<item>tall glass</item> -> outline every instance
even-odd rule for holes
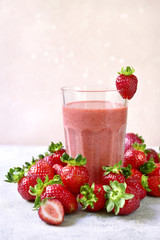
[[[62,87],[63,105],[63,118],[65,137],[66,148],[67,152],[70,156],[75,157],[79,153],[87,158],[87,165],[90,177],[90,182],[101,183],[102,166],[113,165],[124,158],[124,142],[126,130],[127,118],[127,100],[123,99],[117,90],[103,86],[83,86],[77,87]]]

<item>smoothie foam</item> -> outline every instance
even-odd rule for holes
[[[123,160],[124,150],[124,141],[126,128],[127,114],[127,107],[120,103],[105,101],[82,101],[80,102],[74,102],[68,104],[63,107],[63,115],[64,125],[66,144],[66,150],[70,156],[75,157],[79,153],[87,158],[87,166],[90,176],[90,183],[94,182],[99,183],[102,170],[102,166],[113,165],[119,161]]]

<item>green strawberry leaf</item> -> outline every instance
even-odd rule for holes
[[[50,146],[49,144],[48,151],[51,153],[55,153],[53,152],[58,151],[62,148],[63,148],[63,146],[62,142],[58,142],[58,143],[51,142]]]
[[[11,167],[6,175],[5,174],[6,179],[4,180],[5,182],[14,183],[18,183],[20,179],[24,176],[25,171],[24,168],[16,167],[12,168]]]
[[[82,187],[81,185],[80,192],[83,196],[84,197],[80,198],[78,196],[77,201],[80,202],[82,205],[82,210],[85,210],[89,205],[93,210],[94,206],[94,203],[96,203],[98,199],[95,194],[94,192],[95,184],[94,182],[91,186],[90,188],[89,184],[84,184]]]
[[[108,175],[110,172],[120,174],[118,173],[123,173],[121,166],[122,165],[122,161],[120,161],[113,166],[103,166],[102,168],[105,172],[104,171],[104,175]]]
[[[33,187],[30,186],[29,194],[30,193],[32,195],[36,196],[40,196],[44,190],[45,187],[50,185],[57,184],[62,184],[62,181],[60,175],[54,175],[53,179],[49,180],[48,175],[46,175],[44,183],[40,178],[37,178],[37,184]]]
[[[147,174],[153,172],[153,170],[157,168],[157,166],[156,166],[153,158],[151,158],[151,159],[142,165],[141,165],[139,169],[141,173],[142,172],[143,174]]]
[[[122,172],[122,173],[125,177],[126,178],[130,176],[131,176],[131,171],[132,167],[129,163],[127,166],[128,167],[123,167],[121,168]]]
[[[134,196],[134,195],[126,193],[126,189],[127,185],[126,183],[120,183],[117,181],[111,181],[110,184],[111,187],[109,187],[105,185],[103,187],[105,192],[105,198],[107,199],[106,204],[106,208],[107,212],[111,212],[114,209],[116,216],[119,212],[120,208],[123,208],[125,204],[125,201],[133,198]]]
[[[146,189],[147,192],[150,192],[151,190],[150,188],[149,190],[148,181],[148,175],[147,177],[144,173],[141,178],[141,185],[142,185],[144,189]]]
[[[133,67],[128,66],[125,68],[123,67],[119,73],[118,71],[118,74],[122,74],[126,76],[132,75],[135,71]]]
[[[136,135],[139,139],[140,137],[141,142],[144,143],[144,141],[143,137],[138,135],[137,133]]]
[[[75,158],[71,157],[66,153],[62,153],[64,154],[60,157],[61,161],[67,163],[68,165],[77,166],[81,166],[85,165],[87,160],[86,157],[82,158],[84,157],[80,154],[78,154]]]

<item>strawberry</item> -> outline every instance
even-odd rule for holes
[[[33,175],[25,176],[26,172],[28,171],[26,166],[27,166],[31,165],[28,163],[25,164],[27,165],[22,167],[23,168],[19,167],[10,168],[9,171],[6,176],[6,180],[4,181],[11,183],[17,183],[18,185],[17,189],[20,195],[26,200],[31,201],[35,200],[35,196],[32,196],[29,192],[29,187],[32,186],[33,188],[35,184],[36,186],[37,181],[36,181],[38,177],[41,177],[38,175]],[[45,179],[42,175],[41,178],[43,182]],[[32,163],[34,162],[32,159]]]
[[[60,164],[54,164],[52,168],[53,168],[55,175],[61,175],[61,170],[62,172],[63,166]]]
[[[153,149],[151,148],[147,148],[148,151],[147,156],[147,161],[148,161],[152,158],[153,158],[155,163],[159,163],[160,162],[158,153]]]
[[[128,164],[128,166],[126,167],[122,167],[123,172],[123,176],[124,175],[126,179],[135,180],[138,182],[141,182],[141,178],[143,174],[137,169],[133,168],[132,167],[132,166]]]
[[[30,186],[34,187],[37,183],[37,178],[40,176],[36,175],[28,175],[30,176],[26,176],[22,177],[18,183],[18,191],[21,196],[26,200],[30,201],[34,201],[35,200],[35,196],[31,195],[29,192]],[[41,177],[42,180],[45,180],[43,179],[45,178]]]
[[[131,133],[127,133],[125,137],[125,152],[132,147],[132,144],[136,143],[140,144],[144,143],[144,141],[142,137],[137,134]]]
[[[28,173],[28,175],[39,175],[41,177],[46,177],[44,176],[48,175],[48,178],[51,179],[54,177],[54,171],[51,166],[51,165],[47,163],[47,162],[43,160],[39,160],[39,161],[32,165],[29,170]]]
[[[160,163],[155,163],[155,169],[152,169],[154,170],[146,175],[150,176],[156,176],[156,175],[160,176]]]
[[[121,70],[122,71],[117,73],[119,74],[118,77],[116,79],[116,85],[117,89],[122,97],[125,99],[131,99],[134,95],[137,89],[138,80],[136,76],[132,74],[136,71],[134,69],[128,66],[127,65],[126,69],[122,68]]]
[[[112,167],[113,166],[105,166],[107,167],[103,166],[102,168],[104,171],[102,177],[102,184],[105,185],[110,185],[110,181],[114,181],[115,180],[121,183],[124,183],[125,182],[125,178],[122,171],[121,167],[122,161],[120,161],[120,162],[116,164]]]
[[[80,192],[80,187],[89,181],[89,174],[87,169],[84,165],[86,164],[86,158],[83,158],[81,154],[79,154],[74,158],[70,157],[67,153],[64,153],[61,158],[61,161],[69,164],[63,168],[61,172],[61,175],[62,181],[65,187],[71,192],[76,194]]]
[[[148,177],[148,186],[151,191],[147,193],[149,194],[149,195],[157,197],[160,197],[160,176],[156,175],[157,176],[152,176]]]
[[[146,189],[142,186],[141,181],[139,181],[139,180],[135,178],[135,179],[128,177],[130,178],[127,178],[125,182],[126,182],[127,186],[129,186],[133,189],[135,190],[135,191],[134,195],[138,195],[138,196],[140,199],[141,200],[145,197],[147,193]]]
[[[105,205],[106,207],[107,212],[109,212],[113,211],[115,214],[116,215],[127,215],[133,212],[139,208],[140,204],[140,200],[138,196],[139,195],[134,195],[135,191],[135,190],[128,186],[127,185],[126,183],[120,183],[117,181],[112,181],[114,182],[110,182],[110,186],[106,185],[103,186],[104,189],[106,193],[105,192],[105,197],[107,200]]]
[[[141,165],[139,169],[140,169],[140,171],[144,174],[151,175],[149,176],[155,175],[157,174],[158,176],[159,170],[159,166],[157,169],[157,164],[158,166],[160,165],[155,163],[153,158],[151,158],[151,159],[142,165]]]
[[[66,151],[63,147],[62,143],[61,142],[57,143],[54,143],[52,141],[48,148],[48,152],[45,153],[45,155],[40,154],[39,157],[39,159],[43,159],[44,160],[50,164],[52,167],[55,164],[61,164],[62,166],[66,166],[66,163],[63,163],[60,158],[62,155],[62,154],[66,152]]]
[[[64,218],[64,208],[62,204],[59,200],[55,199],[45,199],[41,205],[39,209],[38,214],[41,219],[42,220],[48,224],[54,225],[58,225],[62,223]]]
[[[133,168],[139,169],[140,166],[147,162],[146,156],[145,152],[146,146],[145,144],[138,144],[136,143],[131,146],[133,146],[133,150],[132,148],[128,150],[127,151],[124,156],[123,164],[124,168],[125,166],[126,168],[129,163],[132,167]]]
[[[86,209],[92,212],[95,212],[100,210],[104,208],[105,204],[105,200],[106,201],[104,196],[105,192],[102,184],[98,184],[92,183],[92,185],[84,184],[85,185],[81,186],[80,193],[77,199],[80,203],[82,206],[83,211],[85,209]]]
[[[36,196],[34,207],[35,208],[37,209],[39,206],[41,201],[42,201],[46,198],[55,198],[59,200],[62,204],[64,208],[65,213],[68,214],[76,211],[78,207],[77,201],[74,195],[67,189],[62,185],[61,177],[59,175],[55,175],[53,179],[51,180],[50,181],[47,175],[44,184],[40,178],[37,179],[37,183],[34,188],[32,187],[30,187],[30,191],[29,191],[31,195]]]

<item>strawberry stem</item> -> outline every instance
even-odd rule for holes
[[[156,166],[153,158],[151,158],[151,159],[142,165],[141,165],[139,169],[141,173],[142,172],[143,174],[147,174],[153,172],[153,170],[157,168],[157,166]]]
[[[106,185],[103,186],[105,193],[106,191],[105,197],[107,200],[105,205],[106,207],[107,212],[111,212],[114,208],[115,212],[115,214],[116,216],[119,212],[120,208],[123,208],[126,200],[131,199],[135,196],[134,195],[126,193],[126,189],[127,185],[126,183],[120,183],[117,181],[110,181],[110,186]]]
[[[122,162],[123,161],[120,161],[113,166],[103,166],[102,168],[105,172],[104,171],[104,175],[108,175],[110,172],[120,174],[118,173],[123,173],[121,166]]]
[[[119,73],[118,71],[118,74],[122,74],[126,76],[132,75],[135,71],[133,67],[128,66],[125,68],[123,67]]]
[[[80,154],[78,154],[75,158],[71,157],[66,153],[63,153],[63,154],[60,158],[62,162],[68,163],[69,165],[76,166],[81,166],[85,165],[87,160],[86,160],[85,156],[83,159],[83,156]]]
[[[98,199],[94,193],[95,183],[92,183],[91,187],[90,188],[89,184],[84,184],[82,187],[81,185],[80,192],[83,196],[84,197],[80,198],[78,196],[77,201],[80,202],[82,205],[82,210],[85,210],[89,205],[93,210],[94,206],[94,203],[96,203]]]

